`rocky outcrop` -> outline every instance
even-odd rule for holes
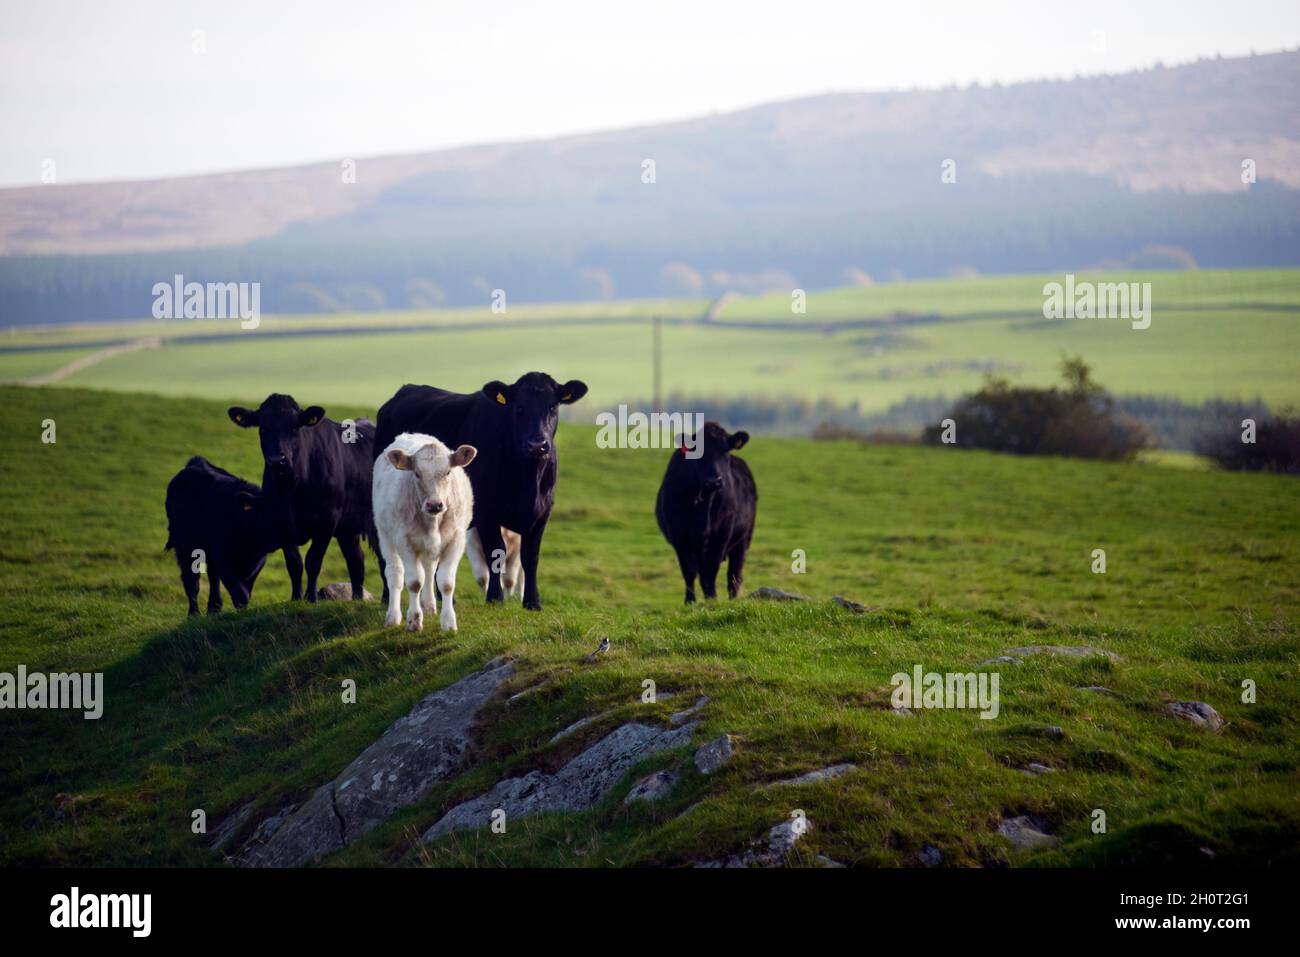
[[[697,726],[695,721],[678,728],[668,729],[637,723],[626,724],[616,729],[553,773],[538,771],[500,781],[487,793],[453,808],[424,833],[424,841],[432,840],[454,829],[483,827],[491,824],[493,811],[504,810],[508,828],[510,820],[550,811],[579,811],[591,809],[606,796],[631,767],[652,754],[687,745]]]
[[[1046,826],[1037,818],[1030,816],[1019,816],[1003,820],[998,829],[998,833],[1009,840],[1013,846],[1020,850],[1034,850],[1045,847],[1059,847],[1060,840],[1046,832]]]
[[[808,596],[798,593],[784,591],[780,589],[769,587],[761,587],[750,592],[749,598],[754,598],[781,601],[809,601]]]
[[[734,750],[731,735],[725,734],[708,742],[697,750],[694,760],[697,768],[702,774],[708,775],[716,772],[734,756]]]
[[[811,825],[802,815],[779,823],[771,828],[766,836],[752,841],[749,848],[741,853],[718,860],[696,863],[696,868],[722,868],[779,867],[784,865],[786,858],[800,839],[811,829]],[[819,857],[819,865],[832,867],[844,866],[829,859]]]
[[[683,724],[687,721],[691,719],[708,704],[710,699],[706,696],[700,696],[693,705],[681,711],[671,714],[669,720],[671,725],[675,727]]]
[[[435,785],[464,768],[470,745],[470,729],[476,715],[503,682],[515,674],[514,665],[500,657],[474,673],[422,699],[408,714],[397,721],[333,780],[319,787],[300,807],[283,809],[276,817],[264,821],[236,859],[243,866],[280,867],[301,866],[340,849],[370,830],[398,809],[422,800]]]
[[[800,785],[836,778],[856,769],[856,765],[851,763],[844,763],[815,770],[793,777],[772,782],[769,787]]]
[[[352,600],[352,589],[350,583],[340,582],[328,584],[318,589],[318,599],[323,600]],[[376,597],[363,587],[363,601],[373,601]]]
[[[637,801],[654,802],[662,799],[668,795],[681,777],[677,772],[670,770],[662,770],[653,773],[642,779],[633,786],[624,800],[624,805],[630,805]]]
[[[1165,710],[1169,715],[1208,729],[1214,732],[1220,732],[1227,723],[1220,713],[1207,703],[1198,701],[1175,701],[1167,704]]]

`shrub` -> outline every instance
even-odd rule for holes
[[[1203,433],[1196,441],[1195,448],[1197,452],[1210,458],[1223,468],[1232,470],[1265,471],[1293,474],[1300,474],[1300,414],[1294,410],[1281,410],[1276,415],[1257,420],[1253,444],[1244,440],[1245,429],[1236,418],[1220,428]]]
[[[1062,370],[1066,388],[1042,389],[1012,386],[1001,377],[989,377],[981,390],[958,400],[947,416],[956,423],[957,446],[1020,454],[1048,454],[1116,460],[1131,459],[1136,453],[1153,445],[1150,433],[1140,422],[1114,409],[1114,400],[1092,379],[1090,369],[1081,358],[1064,359]],[[944,430],[941,424],[926,428],[925,442],[940,445]]]

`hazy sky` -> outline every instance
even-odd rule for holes
[[[537,0],[285,2],[277,0],[0,0],[0,185],[39,183],[44,160],[53,160],[58,182],[150,177],[268,166],[560,134],[681,118],[831,90],[876,90],[1111,72],[1211,55],[1270,51],[1300,46],[1300,0],[1091,0],[1087,2],[940,0],[782,0],[663,0],[575,2]]]

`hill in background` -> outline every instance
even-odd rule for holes
[[[1300,263],[1300,51],[1071,80],[931,91],[829,94],[683,122],[559,139],[357,160],[355,183],[345,183],[340,163],[160,181],[0,190],[0,294],[6,324],[146,317],[153,283],[179,273],[198,281],[261,281],[264,311],[307,312],[481,304],[499,287],[515,302],[811,289],[894,278],[1117,267],[1266,266]],[[1245,160],[1254,160],[1257,183],[1242,182]],[[645,182],[646,160],[653,160],[654,182]]]

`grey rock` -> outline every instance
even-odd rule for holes
[[[637,801],[655,802],[667,796],[680,778],[678,774],[671,770],[661,770],[651,774],[637,782],[630,790],[623,803],[629,805]]]
[[[700,773],[707,775],[714,773],[729,761],[734,755],[731,735],[723,734],[700,747],[695,753],[694,762]]]
[[[1021,659],[1005,655],[987,659],[978,663],[977,667],[993,664],[1017,664]]]
[[[1037,654],[1046,654],[1055,656],[1078,657],[1087,657],[1099,655],[1114,661],[1122,660],[1119,655],[1109,651],[1090,646],[1036,645],[1008,649],[1007,655],[1014,656],[1021,658]]]
[[[679,726],[689,720],[707,705],[710,699],[706,696],[700,696],[695,703],[695,704],[681,711],[671,714],[669,720],[670,724],[675,727]],[[659,700],[663,699],[663,695],[659,695]]]
[[[889,709],[892,714],[897,717],[914,717],[914,712],[910,708],[899,706],[901,707],[892,707]]]
[[[687,745],[697,725],[693,723],[671,730],[630,722],[616,729],[552,774],[535,770],[521,777],[503,779],[485,794],[454,807],[424,833],[423,840],[432,840],[454,829],[483,827],[491,823],[491,813],[497,809],[505,810],[507,821],[549,811],[585,811],[599,803],[633,765],[654,753]]]
[[[375,827],[395,811],[423,799],[435,785],[463,768],[470,745],[470,727],[478,711],[515,669],[508,660],[497,657],[480,670],[419,701],[409,714],[399,719],[333,780],[320,787],[298,808],[284,815],[271,831],[249,844],[239,863],[247,866],[300,866],[339,849]]]
[[[555,743],[571,735],[577,731],[599,720],[610,712],[584,717],[574,722],[562,730],[558,732],[550,738],[550,743]]]
[[[1117,696],[1117,693],[1108,687],[1097,685],[1090,686],[1081,686],[1075,690],[1081,690],[1114,696]]]
[[[233,842],[238,833],[251,818],[255,802],[250,801],[229,814],[212,833],[210,845],[215,851],[224,852]]]
[[[1043,737],[1059,739],[1064,738],[1064,731],[1060,726],[1048,725],[1031,727],[1028,733]]]
[[[344,601],[352,599],[352,589],[350,583],[345,582],[329,583],[318,589],[318,600],[337,600]],[[363,587],[363,601],[375,601],[375,596]]]
[[[842,869],[848,867],[844,863],[833,860],[825,855],[819,854],[816,858],[819,865],[824,868]]]
[[[1220,713],[1207,703],[1196,701],[1175,701],[1167,704],[1165,710],[1170,715],[1190,722],[1198,726],[1208,728],[1216,733],[1221,731],[1227,723]]]
[[[800,593],[788,592],[776,588],[766,587],[761,587],[751,592],[748,598],[756,598],[780,601],[810,601],[809,597]]]
[[[839,595],[832,596],[832,601],[836,604],[847,609],[855,614],[861,614],[867,611],[867,606]]]
[[[811,828],[811,823],[801,816],[796,823],[796,819],[785,820],[772,827],[764,838],[756,838],[744,852],[721,859],[697,863],[696,868],[722,868],[779,867],[784,865],[787,856],[797,843]],[[825,859],[830,864],[822,866],[836,866],[836,862]],[[824,859],[819,856],[819,863]]]
[[[1003,820],[998,829],[998,833],[1007,838],[1019,850],[1030,850],[1046,847],[1054,847],[1060,845],[1060,840],[1046,832],[1045,825],[1037,818],[1030,816],[1020,816]]]
[[[927,844],[923,846],[918,855],[918,858],[923,867],[931,868],[939,866],[943,860],[941,851],[935,846]]]
[[[549,680],[543,680],[527,687],[516,693],[511,695],[507,700],[507,704],[512,704],[523,698],[535,693],[545,687],[549,684]]]
[[[773,782],[770,786],[802,785],[828,779],[833,779],[856,769],[856,765],[851,763],[843,763],[808,772],[798,776]]]
[[[1019,769],[1021,773],[1033,776],[1037,776],[1045,774],[1055,773],[1056,769],[1038,762],[1031,762],[1023,768]]]

